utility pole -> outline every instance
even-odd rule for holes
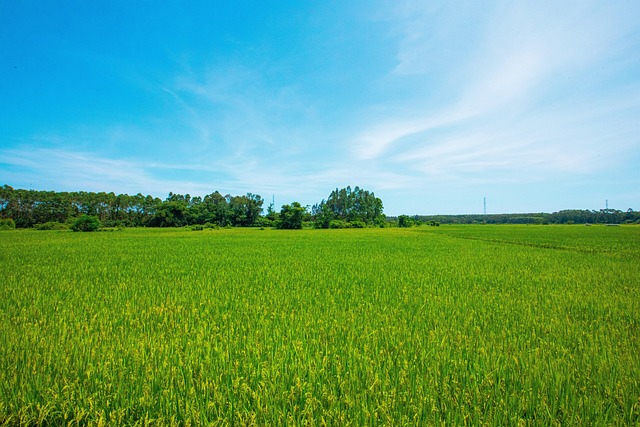
[[[487,215],[486,214],[487,212],[486,203],[486,197],[484,197],[483,202],[483,214]]]

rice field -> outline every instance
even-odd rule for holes
[[[96,233],[26,230],[0,232],[0,425],[334,425],[640,425],[640,227],[566,226],[443,226],[408,229],[281,230],[229,229],[199,231],[143,229]]]

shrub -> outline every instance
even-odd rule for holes
[[[97,217],[88,215],[85,214],[77,218],[73,223],[71,227],[72,231],[77,231],[88,232],[95,231],[102,225]]]
[[[271,219],[266,217],[260,217],[257,221],[257,225],[261,227],[274,227],[277,225],[277,221]]]
[[[356,220],[350,222],[352,228],[366,228],[366,223],[362,221]]]
[[[334,229],[350,228],[350,224],[349,223],[342,220],[331,220],[329,224],[329,228]]]
[[[415,223],[414,219],[406,215],[400,215],[398,218],[398,227],[404,228],[408,228],[413,226],[416,224]]]
[[[5,218],[4,219],[0,219],[0,230],[11,230],[16,228],[16,225],[12,218]]]

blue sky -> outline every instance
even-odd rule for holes
[[[608,199],[610,208],[640,210],[640,1],[484,1],[480,2],[372,1],[97,2],[93,1],[0,1],[0,184],[41,190],[143,193],[165,198],[169,192],[203,196],[217,190],[224,194],[257,193],[269,203],[274,196],[277,207],[295,200],[309,206],[326,198],[333,189],[359,185],[383,199],[386,214],[482,213],[485,196],[488,212],[551,212],[563,209],[603,209]]]

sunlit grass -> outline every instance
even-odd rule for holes
[[[96,234],[16,231],[0,233],[0,423],[13,424],[230,424],[394,425],[457,424],[637,424],[640,420],[640,253],[640,227],[444,226],[438,228],[286,231],[247,229],[189,232],[181,230],[132,230]]]

